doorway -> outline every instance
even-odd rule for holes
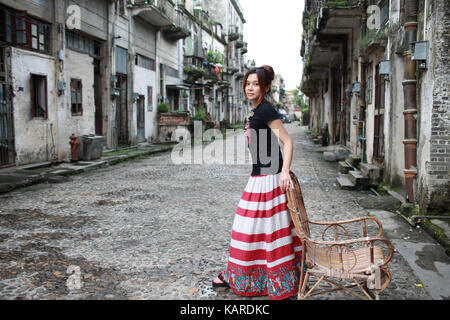
[[[139,95],[139,99],[137,101],[137,141],[138,143],[146,141],[145,140],[145,96],[143,95]]]
[[[384,79],[384,75],[379,75],[379,63],[376,67],[375,84],[375,94],[374,117],[374,130],[373,153],[373,158],[381,163],[384,161],[384,112],[385,96]]]
[[[11,97],[11,84],[7,76],[8,73],[6,59],[5,48],[0,48],[0,167],[10,166],[15,164],[15,147],[14,136],[13,113],[13,109]]]
[[[127,93],[128,95],[127,88],[127,75],[125,74],[118,73],[118,86],[120,94],[117,98],[116,115],[116,123],[118,132],[117,133],[118,145],[120,146],[129,145],[128,128],[128,114]]]
[[[94,92],[95,114],[95,135],[103,135],[103,120],[102,99],[102,92],[101,87],[102,89],[101,80],[101,67],[100,69],[101,64],[100,60],[95,58],[94,61]]]

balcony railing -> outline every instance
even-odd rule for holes
[[[229,60],[227,67],[228,74],[232,75],[240,70],[239,65],[237,60],[231,59],[233,60]]]
[[[174,5],[171,0],[127,0],[127,7],[132,10],[132,16],[139,16],[145,20],[156,26],[161,27],[166,26],[170,26],[174,24],[175,14]]]
[[[247,42],[244,42],[244,45],[242,49],[241,50],[241,54],[246,54],[248,51],[247,45],[248,46]]]
[[[229,27],[228,34],[228,41],[233,41],[238,40],[240,35],[239,30],[237,26],[232,25]]]
[[[236,48],[243,48],[244,46],[243,35],[241,34],[240,33],[239,37],[235,43]]]
[[[186,38],[191,34],[188,28],[188,23],[187,18],[184,12],[180,9],[175,9],[174,25],[167,28],[163,30],[163,34],[170,40],[175,41]]]

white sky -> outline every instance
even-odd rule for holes
[[[304,0],[238,0],[241,5],[246,22],[244,25],[244,41],[248,43],[248,52],[246,55],[247,60],[255,60],[257,66],[266,65],[272,66],[276,74],[280,74],[285,81],[285,86],[287,91],[294,89],[301,83],[302,61],[300,54],[302,27],[301,21],[304,4]]]

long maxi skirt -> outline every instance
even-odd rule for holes
[[[288,298],[298,292],[302,246],[300,239],[296,236],[294,226],[287,208],[287,198],[279,186],[279,174],[270,175],[251,176],[246,186],[238,206],[233,224],[231,241],[229,251],[229,258],[226,270],[222,272],[224,279],[236,294],[246,296],[263,296],[268,295],[269,299],[278,300]]]

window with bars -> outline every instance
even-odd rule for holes
[[[385,1],[381,4],[380,21],[380,29],[385,29],[383,28],[387,27],[389,20],[389,0]]]
[[[79,79],[71,79],[70,83],[71,97],[71,109],[72,115],[79,116],[83,115],[82,114],[82,81]]]
[[[136,54],[135,64],[138,66],[151,70],[155,71],[156,70],[155,61],[154,59],[148,58],[139,54]]]
[[[39,118],[48,119],[47,93],[47,76],[43,75],[31,74],[30,79],[30,90],[31,112],[32,118]]]
[[[371,63],[367,63],[366,66],[366,80],[365,78],[366,84],[366,92],[365,94],[366,98],[366,102],[367,104],[372,103],[373,87],[373,64]]]
[[[66,46],[71,49],[85,53],[95,57],[99,57],[100,55],[101,43],[93,39],[84,36],[72,31],[66,30]]]
[[[178,70],[166,65],[164,65],[165,67],[165,72],[167,76],[169,76],[173,77],[178,78],[179,76]]]
[[[152,86],[148,86],[147,89],[147,111],[151,112],[152,110],[153,112],[153,90]]]
[[[50,46],[51,28],[51,24],[39,20],[28,16],[27,11],[20,11],[0,6],[0,42],[2,42],[26,49],[40,52],[50,54],[51,50]]]

